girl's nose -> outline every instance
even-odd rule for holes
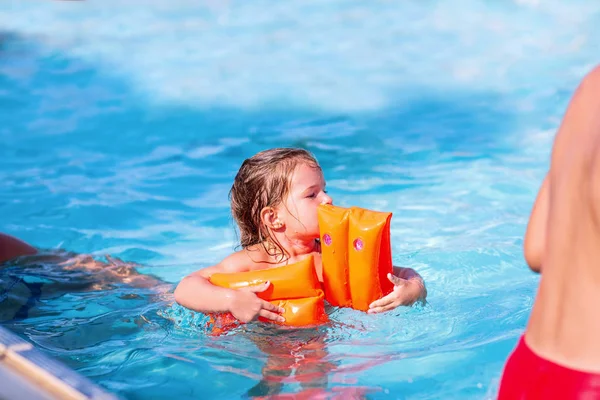
[[[321,204],[332,204],[332,199],[329,195],[325,194],[324,195]]]

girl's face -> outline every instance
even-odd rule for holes
[[[280,205],[276,207],[278,217],[285,225],[287,235],[294,238],[307,240],[319,238],[319,232],[317,208],[321,204],[332,204],[332,198],[326,194],[325,187],[325,181],[321,170],[318,168],[306,163],[301,163],[296,168],[291,176],[290,185],[290,189],[286,199]]]

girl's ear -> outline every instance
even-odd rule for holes
[[[261,211],[260,215],[262,223],[268,227],[273,230],[278,230],[284,227],[285,224],[278,217],[277,211],[272,207],[264,207]]]

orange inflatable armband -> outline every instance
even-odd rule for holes
[[[323,281],[326,299],[331,305],[343,307],[351,307],[352,305],[349,283],[348,244],[348,209],[332,206],[320,206],[318,210],[318,219],[321,236],[321,251],[323,270]]]
[[[215,273],[209,279],[211,283],[217,286],[234,289],[238,289],[261,284],[267,281],[271,283],[267,290],[257,294],[257,296],[285,309],[282,315],[286,321],[280,324],[292,326],[301,326],[314,325],[326,322],[328,318],[324,308],[324,295],[314,265],[314,259],[312,255],[299,262],[289,265],[259,270],[236,273]],[[259,317],[261,321],[275,322]]]
[[[349,307],[360,310],[367,311],[370,303],[393,291],[393,285],[386,276],[394,271],[391,258],[390,227],[391,213],[377,212],[356,207],[344,208],[331,205],[319,205],[318,215],[321,238],[321,245],[325,296],[328,302],[334,306]]]

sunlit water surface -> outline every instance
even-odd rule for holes
[[[389,1],[291,1],[278,4],[264,1],[127,1],[46,2],[13,0],[0,4],[0,181],[0,230],[17,236],[43,249],[88,254],[111,267],[104,254],[137,264],[139,272],[155,276],[165,284],[142,288],[106,281],[103,274],[83,271],[49,256],[4,265],[0,273],[3,324],[105,388],[125,398],[232,398],[279,393],[303,393],[310,396],[422,399],[493,397],[504,361],[525,327],[538,279],[527,270],[522,255],[522,239],[530,207],[547,166],[552,137],[578,80],[598,61],[600,3],[523,0],[492,5],[479,1],[401,3]],[[235,249],[237,237],[229,214],[227,194],[240,162],[260,150],[277,146],[302,146],[312,151],[321,162],[334,202],[393,212],[392,235],[394,263],[415,268],[426,280],[429,304],[373,316],[350,310],[334,310],[331,323],[317,330],[282,332],[251,325],[218,337],[209,335],[205,318],[174,305],[168,293],[185,274],[215,263]]]

